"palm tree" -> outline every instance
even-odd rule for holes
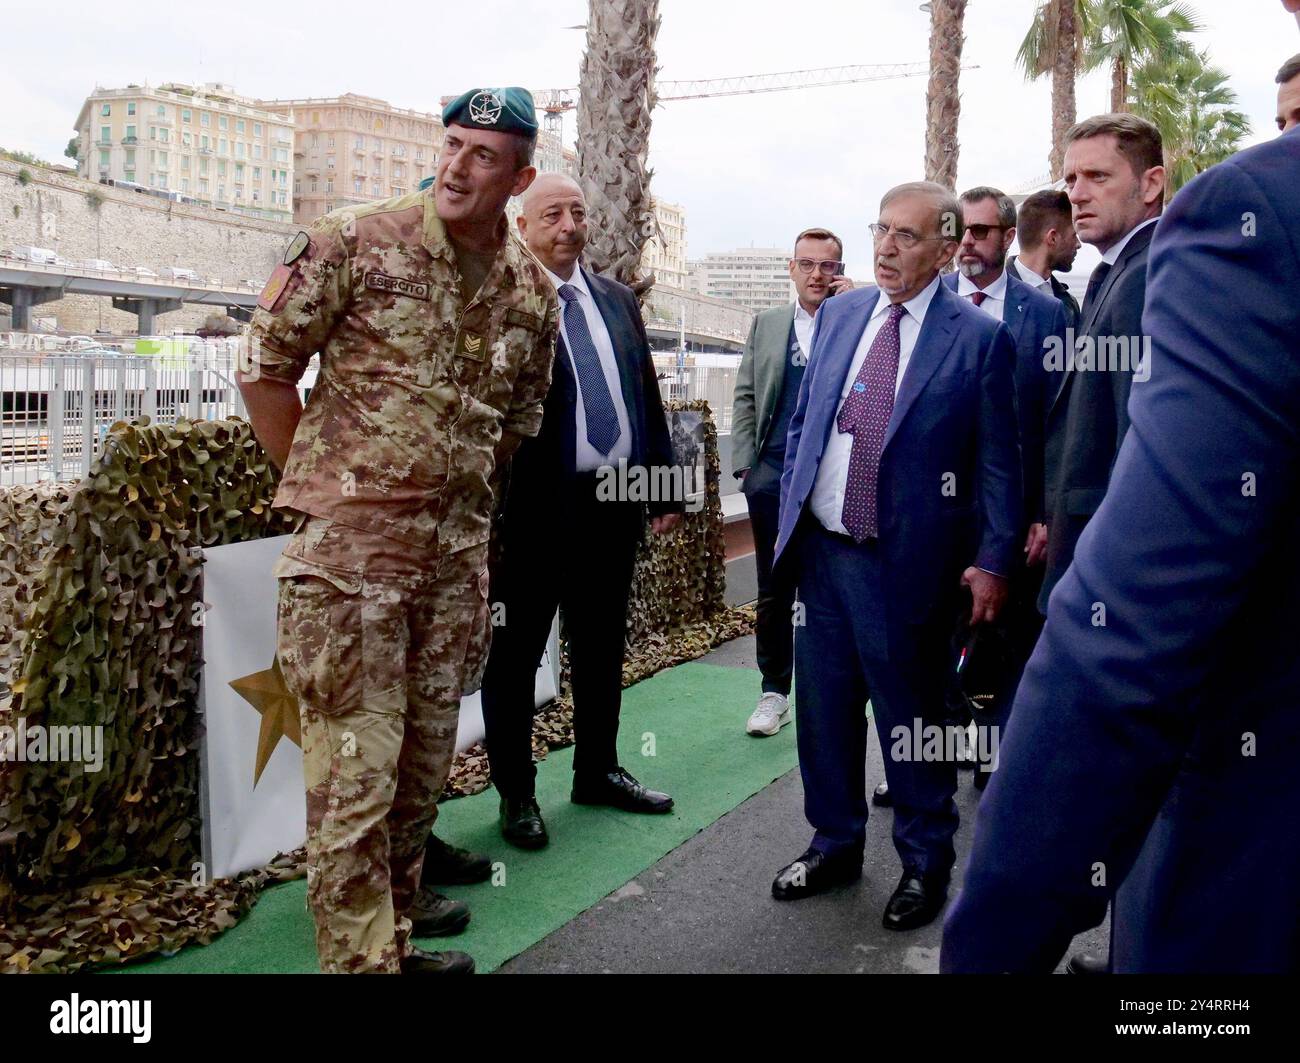
[[[1083,61],[1090,14],[1089,0],[1048,0],[1037,8],[1033,22],[1020,46],[1016,60],[1025,73],[1027,80],[1034,81],[1050,73],[1052,89],[1052,144],[1049,160],[1050,179],[1054,181],[1060,177],[1063,167],[1065,134],[1077,120],[1075,86],[1078,70]]]
[[[1134,69],[1129,100],[1133,112],[1153,122],[1162,134],[1166,166],[1166,198],[1170,197],[1195,176],[1238,151],[1251,128],[1246,115],[1234,107],[1238,96],[1227,86],[1228,78],[1223,71],[1208,64],[1208,53],[1193,53],[1169,61],[1145,63]]]
[[[959,80],[963,42],[963,23],[967,0],[930,0],[930,66],[927,93],[927,117],[925,167],[926,179],[955,189],[959,153],[958,126],[960,111]]]
[[[1163,62],[1193,53],[1194,49],[1183,35],[1201,30],[1194,10],[1184,3],[1170,3],[1166,0],[1083,0],[1089,7],[1088,39],[1084,66],[1087,73],[1106,65],[1112,70],[1111,110],[1116,112],[1128,110],[1130,71],[1146,61]]]
[[[653,85],[656,68],[655,43],[660,23],[658,0],[589,0],[586,51],[581,65],[577,150],[579,181],[586,196],[591,233],[585,256],[589,267],[642,291],[653,281],[638,275],[643,245],[658,232],[649,191],[651,172],[647,166],[651,113],[657,99]]]

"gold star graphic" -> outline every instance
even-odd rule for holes
[[[230,686],[261,715],[254,778],[254,788],[281,738],[286,737],[301,748],[300,718],[297,700],[287,689],[277,656],[270,668],[229,682]]]

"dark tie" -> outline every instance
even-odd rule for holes
[[[1087,288],[1081,314],[1086,315],[1105,281],[1113,265],[1103,261],[1094,270],[1091,276]]]
[[[557,291],[564,303],[565,336],[575,369],[586,419],[586,438],[599,455],[608,455],[620,437],[618,418],[601,362],[588,326],[585,314],[578,300],[580,292],[573,285],[562,284]]]
[[[860,369],[840,410],[837,420],[838,431],[853,433],[853,438],[841,520],[849,534],[858,543],[878,535],[878,475],[885,434],[893,409],[901,349],[900,322],[905,310],[901,303],[890,306],[887,319],[876,334]]]
[[[970,297],[973,304],[978,307],[987,297],[986,293],[982,291],[973,292]]]

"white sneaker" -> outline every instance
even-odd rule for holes
[[[782,727],[790,721],[790,711],[787,697],[775,692],[768,692],[761,695],[756,708],[747,723],[746,729],[748,734],[758,736],[772,736],[777,734]]]

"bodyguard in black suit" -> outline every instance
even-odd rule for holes
[[[627,286],[583,271],[577,263],[586,241],[585,203],[579,186],[565,175],[545,174],[529,188],[519,226],[527,245],[547,270],[561,297],[560,336],[540,434],[522,445],[513,457],[501,521],[500,557],[492,576],[491,598],[498,617],[481,691],[491,775],[501,797],[501,823],[504,839],[524,848],[541,848],[549,840],[535,797],[531,739],[534,708],[534,679],[558,605],[567,635],[573,688],[575,740],[573,802],[655,813],[671,811],[672,798],[645,788],[619,765],[616,750],[628,598],[637,548],[645,529],[646,501],[632,485],[639,469],[673,464],[669,435],[638,302]],[[650,500],[653,530],[660,534],[673,528],[683,507],[680,498]],[[628,471],[614,478],[609,473],[623,463]]]
[[[1153,124],[1132,114],[1107,114],[1081,121],[1068,132],[1064,174],[1079,239],[1096,246],[1103,256],[1089,283],[1074,344],[1063,344],[1060,361],[1063,380],[1048,413],[1045,456],[1047,529],[1046,572],[1038,606],[1045,615],[1049,595],[1071,563],[1079,536],[1105,495],[1115,457],[1128,427],[1127,403],[1134,380],[1143,380],[1150,374],[1149,345],[1143,338],[1142,321],[1148,248],[1163,202],[1165,180],[1160,133]]]
[[[1021,254],[1008,258],[1008,271],[1033,288],[1055,297],[1062,303],[1067,327],[1078,329],[1081,308],[1069,288],[1054,275],[1058,271],[1068,272],[1073,266],[1080,244],[1073,224],[1071,206],[1066,192],[1055,189],[1047,189],[1031,194],[1021,204],[1017,213],[1016,234]]]

